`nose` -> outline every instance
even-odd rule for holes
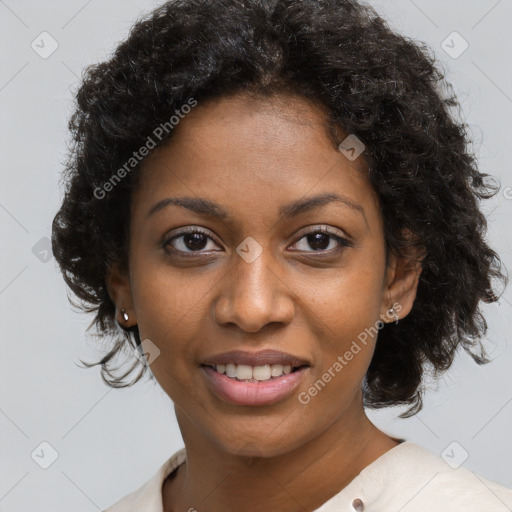
[[[294,294],[282,273],[277,270],[277,266],[271,264],[264,251],[256,260],[250,263],[239,257],[228,274],[222,280],[220,294],[213,306],[213,317],[218,324],[225,326],[233,323],[247,332],[256,333],[269,323],[289,324],[294,316]]]

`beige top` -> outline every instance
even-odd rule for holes
[[[441,457],[412,442],[405,441],[385,453],[361,471],[348,485],[313,512],[486,512],[512,512],[512,490],[484,478],[462,466],[455,469]],[[104,512],[163,512],[162,495],[162,488],[165,478],[186,460],[186,451],[183,447],[161,466],[151,479],[138,489],[123,498]]]

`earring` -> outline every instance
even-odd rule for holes
[[[127,322],[129,318],[129,316],[124,308],[122,309],[121,310],[121,314],[123,318],[124,322]]]
[[[399,317],[396,311],[395,310],[394,305],[388,310],[388,314],[392,315],[394,316],[395,324],[396,325],[398,324],[399,318]]]

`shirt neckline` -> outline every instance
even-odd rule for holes
[[[380,466],[387,463],[392,459],[412,447],[418,447],[415,443],[402,439],[392,438],[400,443],[385,452],[360,471],[345,487],[341,489],[313,512],[327,512],[327,509],[344,497],[348,499],[350,497],[351,505],[353,500],[361,499],[358,495],[357,491],[361,486],[361,481],[373,473]],[[159,504],[159,508],[155,508],[155,512],[163,512],[163,486],[167,478],[186,461],[186,447],[180,449],[165,462],[158,473],[156,481],[157,486],[152,490],[158,496]]]

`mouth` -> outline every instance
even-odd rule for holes
[[[296,372],[309,366],[306,364],[298,366],[276,364],[268,364],[256,366],[245,365],[241,364],[227,363],[228,364],[208,365],[201,365],[214,371],[231,379],[241,382],[264,382],[277,379],[285,375]]]
[[[259,368],[267,366],[273,366],[277,367],[281,366],[285,369],[289,369],[288,374],[293,369],[306,365],[311,366],[307,360],[285,352],[267,349],[255,352],[239,350],[235,350],[214,355],[208,357],[202,361],[202,365],[214,367],[215,369],[219,366],[221,371],[224,366],[224,371],[228,370],[233,372],[233,367],[246,366],[253,368]],[[257,370],[258,373],[263,370]]]
[[[306,360],[283,352],[266,350],[257,352],[234,351],[210,357],[204,360],[200,367],[210,389],[215,395],[225,401],[235,405],[256,406],[269,405],[288,397],[300,384],[311,365]]]

